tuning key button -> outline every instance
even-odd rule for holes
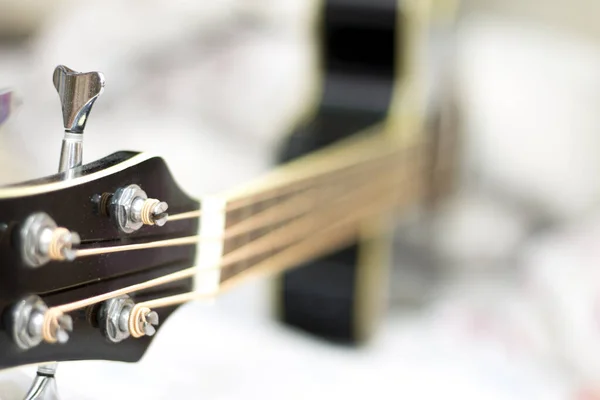
[[[60,65],[55,68],[53,76],[53,82],[60,98],[62,109],[64,129],[68,132],[73,133],[83,133],[89,114],[94,103],[98,97],[102,94],[105,84],[105,79],[103,74],[99,72],[91,72],[83,73],[75,71],[63,65]]]
[[[58,227],[52,218],[43,212],[30,215],[25,221],[20,229],[21,251],[23,262],[30,267],[38,267],[43,265],[51,260],[60,261],[73,261],[76,257],[76,248],[80,243],[80,238],[78,234],[62,227]]]
[[[91,72],[83,73],[77,72],[63,65],[59,65],[54,69],[53,82],[59,96],[61,103],[65,135],[62,143],[59,172],[67,171],[82,164],[83,140],[83,133],[93,104],[103,91],[105,84],[104,74],[97,72]]]

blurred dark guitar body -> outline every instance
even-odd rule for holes
[[[290,135],[282,150],[280,160],[285,162],[324,147],[384,121],[389,114],[401,52],[401,13],[397,0],[370,1],[328,0],[323,3],[319,35],[322,65],[322,94],[315,115]],[[334,341],[354,343],[367,338],[370,330],[368,319],[378,311],[364,303],[373,302],[373,306],[380,307],[378,299],[385,293],[385,282],[379,282],[378,293],[372,293],[366,275],[381,276],[387,265],[363,265],[366,260],[385,262],[386,254],[367,254],[367,252],[389,252],[387,233],[382,231],[378,249],[373,248],[372,243],[358,242],[344,249],[285,273],[276,288],[279,316],[284,323]]]

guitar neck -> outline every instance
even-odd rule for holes
[[[417,203],[425,192],[424,180],[428,146],[421,141],[404,142],[379,133],[375,128],[359,136],[288,164],[261,178],[228,192],[203,200],[200,254],[200,268],[221,265],[218,281],[225,287],[250,276],[288,268],[339,248],[356,238],[365,222],[380,215]],[[210,240],[216,237],[224,237],[222,241]]]

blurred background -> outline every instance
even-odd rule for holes
[[[268,282],[256,282],[220,298],[215,304],[186,304],[167,322],[141,363],[130,365],[101,362],[64,363],[58,371],[59,389],[64,399],[124,398],[132,396],[148,399],[331,398],[600,399],[600,208],[600,112],[600,3],[592,0],[463,0],[454,10],[452,24],[431,31],[426,43],[432,77],[450,82],[462,140],[459,189],[428,218],[405,218],[398,230],[389,312],[374,340],[358,350],[332,345],[278,325],[270,315]],[[306,109],[314,93],[317,57],[314,26],[318,9],[316,1],[298,0],[145,1],[135,0],[46,1],[0,0],[0,88],[15,88],[20,106],[0,131],[0,183],[11,183],[56,172],[62,131],[60,105],[50,78],[55,65],[64,64],[78,71],[102,70],[106,77],[106,90],[95,106],[85,133],[84,161],[91,161],[121,149],[145,151],[163,155],[181,186],[194,196],[234,186],[272,168],[280,143]],[[0,373],[0,399],[19,399],[35,369],[25,368]]]

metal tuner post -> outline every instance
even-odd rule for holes
[[[37,374],[24,400],[59,400],[56,383],[55,374],[57,367],[57,363],[53,363],[38,367]]]

